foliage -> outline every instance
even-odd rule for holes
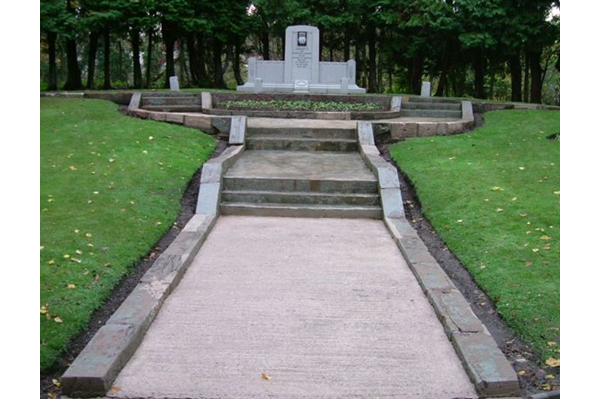
[[[292,100],[233,100],[223,102],[222,107],[228,109],[262,109],[306,111],[365,111],[380,110],[381,106],[375,103],[366,102],[356,103],[346,102],[324,101]]]
[[[136,87],[142,87],[141,68],[146,68],[144,87],[167,87],[168,75],[178,74],[181,86],[225,88],[241,84],[243,79],[241,71],[248,56],[257,55],[265,59],[283,59],[285,28],[293,23],[317,26],[321,33],[321,60],[345,61],[351,57],[357,61],[357,82],[372,92],[393,91],[419,94],[421,82],[427,80],[433,82],[436,96],[468,96],[518,101],[555,101],[558,78],[549,84],[546,78],[557,72],[556,63],[546,63],[542,56],[552,48],[559,48],[560,22],[559,17],[547,18],[551,9],[561,5],[554,0],[379,0],[374,2],[363,0],[289,0],[284,2],[271,0],[235,0],[224,3],[205,0],[114,0],[43,0],[40,4],[42,78],[54,89],[57,78],[76,82],[77,71],[71,57],[69,63],[57,62],[66,49],[67,40],[76,40],[79,60],[88,60],[88,66],[82,66],[82,76],[94,75],[94,64],[107,60],[115,66],[98,72],[107,85],[109,79],[133,82]],[[102,31],[100,42],[107,45],[94,61],[96,37]],[[506,92],[506,86],[495,86],[506,79],[511,82],[511,92]],[[57,45],[58,55],[52,55],[52,45]],[[226,82],[224,77],[234,75],[234,81]]]
[[[501,316],[515,332],[538,352],[541,358],[559,357],[560,335],[560,142],[546,138],[558,132],[560,114],[556,111],[498,111],[485,114],[486,125],[471,133],[454,136],[410,139],[392,146],[389,153],[414,184],[425,215],[432,223],[437,233],[473,276],[478,285],[489,295]]]
[[[191,177],[216,147],[212,138],[195,130],[167,124],[124,117],[117,112],[117,106],[109,102],[96,100],[56,99],[42,98],[40,102],[40,245],[40,369],[51,368],[70,340],[88,324],[92,312],[101,305],[124,275],[144,256],[150,253],[158,239],[171,227],[180,210],[179,201]]]

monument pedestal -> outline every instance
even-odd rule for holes
[[[252,57],[248,59],[248,80],[245,85],[236,87],[238,91],[258,93],[265,92],[280,92],[334,94],[343,94],[366,93],[365,89],[357,86],[355,82],[356,76],[356,63],[353,59],[346,62],[319,62],[319,30],[315,27],[303,25],[291,26],[286,29],[286,49],[284,61],[265,61]]]

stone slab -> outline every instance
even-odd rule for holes
[[[501,397],[516,398],[520,397],[520,388],[517,376],[514,370],[503,354],[498,348],[496,343],[492,337],[486,332],[478,333],[458,333],[453,335],[453,342],[478,393],[481,397],[488,398]]]

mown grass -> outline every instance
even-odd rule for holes
[[[485,113],[485,126],[470,133],[453,136],[410,139],[393,145],[390,150],[392,157],[414,184],[425,215],[433,225],[436,231],[471,273],[479,286],[490,296],[501,316],[515,332],[539,354],[541,361],[551,358],[559,359],[560,345],[560,141],[547,139],[549,135],[559,132],[559,111],[520,111],[514,110]]]
[[[175,221],[180,211],[180,200],[190,179],[215,148],[215,139],[199,131],[169,124],[125,117],[119,113],[115,104],[100,100],[60,99],[41,98],[40,105],[40,367],[42,371],[52,368],[70,340],[86,326],[94,310],[102,304],[114,287],[153,246]]]

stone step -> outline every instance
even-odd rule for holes
[[[220,210],[223,215],[261,216],[282,217],[317,218],[355,218],[378,219],[382,219],[382,211],[381,207],[375,206],[356,206],[322,205],[290,204],[262,203],[237,203],[223,202],[220,206]]]
[[[166,112],[201,112],[203,108],[199,105],[142,105],[141,108],[145,110],[151,111]]]
[[[452,110],[461,111],[462,107],[460,103],[452,103],[430,102],[412,102],[403,102],[400,109],[407,110],[412,110],[416,109],[423,110]]]
[[[408,102],[427,103],[451,103],[456,104],[461,102],[456,100],[451,99],[447,99],[436,97],[425,97],[415,96],[413,97],[404,97],[402,100],[402,105],[403,105]]]
[[[378,186],[377,181],[373,176],[373,180],[345,180],[323,179],[314,180],[310,179],[284,178],[244,177],[231,177],[225,176],[223,180],[223,191],[254,191],[285,192],[307,192],[330,193],[353,193],[374,194],[378,194]]]
[[[356,128],[328,128],[306,127],[271,128],[263,127],[248,127],[247,133],[247,137],[279,137],[302,138],[327,139],[341,139],[356,140],[357,136],[356,132]]]
[[[283,192],[261,191],[236,191],[226,190],[222,192],[222,201],[228,203],[270,203],[291,204],[336,205],[376,206],[380,204],[378,195],[369,193],[328,193],[306,192]]]
[[[422,110],[424,109],[407,110],[403,107],[401,111],[401,117],[412,117],[435,118],[462,119],[462,111],[448,110]]]
[[[300,151],[321,151],[344,152],[354,152],[358,151],[358,144],[356,139],[326,139],[304,138],[298,138],[283,136],[275,136],[271,137],[259,136],[251,136],[246,138],[246,145],[248,150],[277,150]]]
[[[198,96],[142,96],[142,104],[144,107],[149,106],[169,106],[174,105],[191,106],[193,105],[199,107],[201,106],[201,98]]]

